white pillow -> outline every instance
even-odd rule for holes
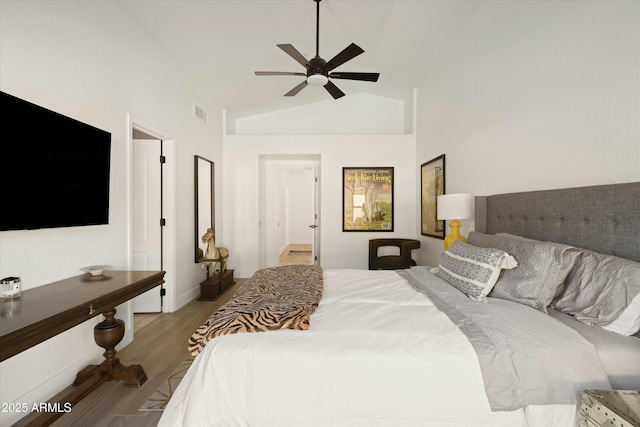
[[[640,294],[638,294],[620,315],[619,317],[608,325],[603,325],[602,328],[623,335],[633,335],[635,330],[636,336],[640,331]]]
[[[443,279],[475,301],[484,301],[486,297],[493,288],[499,277],[501,270],[514,268],[518,265],[515,259],[505,251],[498,249],[477,247],[457,240],[442,256],[436,275]]]

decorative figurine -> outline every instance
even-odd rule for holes
[[[206,233],[202,236],[202,242],[207,244],[207,249],[204,255],[203,263],[210,265],[215,274],[217,264],[220,264],[219,271],[221,275],[226,271],[227,261],[229,254],[228,249],[223,247],[216,247],[215,242],[214,233],[211,228],[208,228]]]

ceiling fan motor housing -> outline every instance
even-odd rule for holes
[[[322,74],[327,61],[318,56],[313,57],[310,61],[309,59],[308,66],[309,74]]]
[[[326,65],[326,61],[318,56],[317,56],[309,60],[307,70],[307,84],[314,86],[325,86],[328,82],[328,72],[323,70],[325,65]]]

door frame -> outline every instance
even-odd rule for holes
[[[128,124],[127,139],[127,189],[128,193],[127,204],[128,223],[127,227],[128,231],[127,247],[128,259],[128,268],[132,268],[133,264],[133,205],[132,201],[133,193],[133,130],[135,129],[162,141],[163,155],[166,159],[163,169],[162,181],[163,191],[163,215],[166,222],[163,232],[163,268],[165,272],[164,283],[165,294],[162,304],[162,312],[168,313],[175,311],[176,299],[176,223],[176,215],[175,196],[176,184],[175,161],[175,140],[169,134],[142,120],[128,114],[127,119]]]
[[[314,177],[314,186],[315,196],[312,202],[316,217],[315,223],[318,227],[314,229],[313,238],[313,247],[312,254],[314,257],[314,264],[320,264],[320,239],[321,233],[320,222],[320,160],[321,162],[320,154],[311,154],[307,155],[260,155],[259,158],[259,216],[259,268],[263,268],[267,267],[272,256],[268,253],[267,236],[273,236],[278,234],[269,227],[277,227],[269,222],[265,219],[269,217],[267,213],[271,202],[267,198],[268,191],[266,186],[272,184],[268,179],[270,165],[269,162],[273,162],[277,163],[276,169],[285,169],[298,168],[303,164],[311,165]]]

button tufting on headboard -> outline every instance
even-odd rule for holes
[[[516,193],[476,197],[476,231],[492,234],[500,232],[515,234],[534,239],[564,243],[606,254],[613,254],[640,262],[640,182],[632,183],[618,184]],[[545,221],[544,218],[558,218],[551,221]],[[541,218],[531,222],[530,218]]]

